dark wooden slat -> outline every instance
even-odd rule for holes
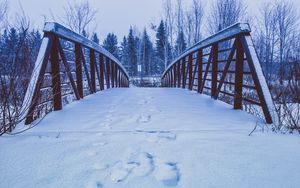
[[[243,88],[243,76],[244,58],[244,50],[240,40],[240,39],[239,35],[236,40],[237,40],[236,47],[237,60],[235,66],[236,64],[235,70],[236,68],[235,79],[235,90],[234,105],[234,109],[242,109],[242,104],[243,92],[242,94]]]
[[[197,88],[198,86],[197,90],[199,94],[200,92],[202,81],[202,56],[203,50],[201,49],[199,49],[197,54],[197,58],[198,72],[198,84]]]
[[[193,54],[192,53],[188,55],[188,65],[189,79],[189,90],[192,90],[192,84],[194,80],[193,79],[193,74],[192,65],[193,61],[192,60],[192,56]]]
[[[59,55],[58,51],[59,52],[58,48],[59,48],[58,44],[59,42],[56,37],[53,37],[53,45],[51,51],[51,61],[52,79],[52,85],[53,101],[53,105],[54,111],[57,111],[62,109],[62,104],[61,87],[60,70]]]
[[[104,90],[104,66],[103,55],[101,54],[99,54],[99,64],[100,78],[100,90]]]
[[[81,98],[85,97],[83,95],[83,85],[82,70],[81,53],[81,47],[79,43],[76,43],[75,46],[76,65],[76,79],[78,91]]]
[[[110,64],[110,60],[107,56],[106,58],[106,62],[105,60],[106,66],[106,79],[107,89],[111,88],[110,87],[110,77],[111,71]]]
[[[95,70],[96,68],[96,64],[95,51],[92,49],[90,49],[90,66],[91,82],[91,86],[94,93],[96,92],[96,74]]]
[[[213,99],[216,95],[217,89],[218,70],[218,43],[214,44],[213,43],[212,49],[213,53],[212,62],[212,82],[211,95]]]

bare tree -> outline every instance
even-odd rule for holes
[[[88,27],[95,19],[97,12],[90,6],[89,1],[83,1],[79,3],[77,2],[72,2],[72,4],[69,2],[67,7],[63,8],[65,9],[65,14],[63,18],[63,22],[67,25],[73,30],[81,34],[84,34],[84,32],[87,32]]]
[[[243,0],[214,0],[212,4],[210,13],[208,19],[208,32],[212,34],[213,34],[243,19],[245,19],[246,11],[247,7],[245,5]]]
[[[289,44],[293,39],[292,35],[298,25],[297,22],[298,18],[295,7],[293,3],[288,1],[277,1],[275,5],[277,22],[277,31],[276,29],[278,39],[279,41],[279,72],[279,77],[280,83],[282,86],[284,78],[286,75],[286,63],[288,60],[288,54],[290,45]]]
[[[164,12],[164,19],[162,20],[165,20],[166,24],[167,27],[166,27],[168,39],[169,39],[172,47],[173,47],[174,43],[174,31],[175,19],[175,15],[173,5],[171,0],[164,0],[164,6],[163,4]]]
[[[0,2],[0,28],[1,28],[6,20],[8,9],[8,5],[7,0],[3,0],[5,1]]]
[[[194,25],[195,23],[194,30],[194,36],[193,43],[196,43],[200,41],[201,39],[201,31],[202,21],[204,14],[204,7],[201,1],[202,0],[193,0],[192,9],[192,10],[194,17]]]

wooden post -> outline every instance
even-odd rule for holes
[[[177,87],[180,88],[181,86],[181,62],[180,59],[177,63],[177,78],[178,76],[177,81]]]
[[[192,67],[193,59],[192,61],[193,57],[193,53],[191,53],[190,55],[189,53],[188,60],[188,64],[189,78],[189,90],[192,90],[193,86],[193,81],[194,83],[193,76],[193,69],[192,71],[193,65]]]
[[[62,108],[61,83],[60,69],[59,56],[59,49],[58,42],[60,42],[56,39],[55,38],[51,52],[51,60],[52,78],[52,83],[53,101],[53,106],[55,111],[61,110]]]
[[[110,60],[107,56],[106,58],[106,79],[107,89],[111,88],[110,87],[110,75],[111,71],[110,68],[111,70],[110,65]]]
[[[100,71],[99,69],[100,73],[100,82],[101,80],[100,86],[100,90],[104,90],[104,65],[103,56],[101,53],[99,56],[99,63],[100,67],[99,65],[100,69],[99,67]]]
[[[76,65],[76,76],[77,88],[80,96],[81,98],[85,97],[83,95],[83,85],[82,70],[81,53],[81,45],[78,43],[76,43],[75,46]]]
[[[111,80],[112,88],[116,87],[115,86],[115,64],[112,60],[111,63]]]
[[[234,109],[242,109],[242,98],[243,80],[243,73],[244,55],[244,50],[239,37],[237,39],[236,58],[237,58],[235,68],[235,86],[234,105]]]
[[[182,88],[185,88],[186,84],[186,61],[185,56],[182,60]]]
[[[216,94],[217,90],[218,70],[218,43],[214,44],[213,44],[212,48],[213,48],[212,67],[212,71],[211,74],[212,76],[211,89],[211,95],[213,98]]]
[[[197,55],[198,71],[198,83],[197,90],[199,94],[200,92],[200,91],[202,83],[202,74],[203,76],[202,72],[203,70],[202,65],[203,61],[202,58],[203,54],[203,50],[201,49],[199,49]]]
[[[174,78],[174,87],[178,86],[177,85],[177,64],[176,63],[172,66],[174,66],[173,70]]]
[[[90,49],[90,65],[91,79],[91,83],[92,89],[95,94],[96,91],[96,84],[95,71],[96,61],[95,57],[95,53],[93,49]]]

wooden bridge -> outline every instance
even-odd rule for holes
[[[161,80],[161,86],[171,88],[180,88],[192,90],[201,94],[207,94],[214,100],[218,99],[232,105],[234,109],[243,109],[251,113],[256,112],[257,115],[264,119],[266,123],[271,124],[277,119],[274,113],[274,105],[261,68],[250,34],[250,25],[238,23],[221,31],[218,33],[198,43],[186,51],[172,63],[168,67],[163,74]],[[26,94],[21,111],[20,120],[25,120],[25,124],[30,124],[35,120],[43,117],[50,112],[60,110],[66,105],[74,101],[82,99],[87,96],[110,88],[129,87],[129,76],[119,60],[107,51],[97,44],[57,23],[46,23],[44,29],[44,35],[42,43],[28,88]]]
[[[5,134],[0,137],[1,146],[0,151],[0,187],[89,187],[164,187],[295,187],[299,180],[299,163],[300,151],[295,148],[299,142],[298,137],[269,134],[248,136],[256,124],[267,128],[266,123],[270,124],[277,121],[274,115],[274,105],[257,57],[250,34],[249,24],[236,24],[200,42],[186,51],[172,63],[162,75],[160,88],[145,88],[129,87],[129,77],[119,61],[100,46],[56,23],[46,23],[44,30],[45,34],[25,98],[20,119],[25,121],[16,127],[15,133],[27,131],[13,136]]]

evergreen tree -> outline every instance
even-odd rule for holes
[[[176,55],[178,56],[183,52],[186,50],[186,44],[183,31],[180,31],[177,38],[176,43],[175,49],[176,51]]]
[[[92,41],[98,44],[100,44],[100,41],[97,35],[97,33],[94,33],[92,39]]]
[[[151,64],[153,57],[152,59],[153,53],[153,45],[147,33],[146,28],[143,33],[142,40],[141,39],[140,54],[140,62],[142,66],[142,75],[145,76],[149,76],[153,73],[152,68],[152,64]]]
[[[165,25],[163,21],[161,21],[159,27],[157,28],[156,39],[156,53],[157,63],[155,69],[156,74],[160,74],[164,71],[166,62],[167,62],[167,55],[166,57],[168,45],[166,33]]]
[[[119,59],[119,51],[117,37],[114,33],[109,33],[103,43],[103,47],[107,50],[117,58]]]
[[[128,60],[128,44],[127,39],[124,35],[123,40],[123,42],[121,44],[120,56],[122,64],[129,73],[130,68]]]
[[[127,46],[128,58],[129,70],[129,74],[132,76],[136,76],[137,74],[137,50],[136,39],[133,34],[133,31],[132,26],[129,31],[129,33],[127,41],[128,42]]]

